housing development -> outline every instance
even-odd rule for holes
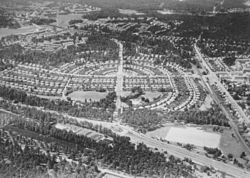
[[[202,3],[195,0],[173,0],[166,2],[162,0],[139,0],[135,2],[110,0],[101,1],[79,0],[12,0],[8,2],[0,0],[0,173],[0,177],[8,178],[17,177],[43,177],[112,178],[153,177],[157,178],[178,177],[200,178],[207,177],[216,178],[225,177],[246,178],[250,177],[250,26],[249,0],[235,3],[229,0],[212,2],[207,0]]]

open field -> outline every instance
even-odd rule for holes
[[[154,101],[154,98],[158,98],[158,97],[162,96],[162,93],[158,92],[145,92],[144,96],[143,94],[142,96],[149,99],[150,102]]]
[[[214,148],[219,147],[221,136],[220,134],[211,132],[210,131],[206,131],[199,127],[183,126],[178,126],[174,124],[168,124],[163,127],[147,133],[148,136],[153,137],[165,139],[168,141],[173,142],[177,142],[185,144],[192,144],[196,146],[204,147],[205,146]]]
[[[147,132],[146,135],[151,137],[160,138],[166,139],[166,140],[174,142],[187,143],[193,144],[197,146],[217,147],[218,148],[222,151],[224,155],[229,155],[227,154],[231,153],[237,158],[239,158],[241,154],[244,150],[244,147],[237,141],[235,137],[232,136],[233,132],[227,129],[224,129],[222,133],[215,133],[217,132],[212,133],[212,127],[204,127],[202,131],[201,128],[193,127],[181,127],[174,124],[169,123],[162,127],[153,131]]]
[[[212,107],[211,105],[213,102],[213,100],[210,95],[207,95],[207,96],[203,104],[201,105],[200,110],[203,111],[207,110]]]
[[[76,91],[74,92],[69,94],[68,97],[69,97],[73,100],[78,100],[84,102],[85,102],[85,100],[89,101],[90,100],[95,101],[99,101],[107,96],[108,93],[107,92],[103,92],[89,91]]]
[[[186,127],[182,128],[172,127],[169,131],[165,139],[169,141],[176,142],[178,142],[186,144],[192,144],[198,146],[204,147],[205,146],[209,147],[214,148],[218,147],[220,142],[220,138],[221,136],[219,134],[206,132],[198,128],[190,127]]]
[[[250,0],[248,0],[244,3],[246,6],[250,6]]]
[[[65,15],[58,15],[56,20],[57,20],[56,24],[59,26],[66,27],[70,24],[67,23],[71,20],[75,20],[82,19],[82,15],[84,14],[69,14]]]
[[[221,135],[221,141],[219,145],[219,147],[225,155],[229,155],[227,154],[231,153],[236,157],[240,157],[240,155],[244,150],[244,148],[240,142],[236,140],[237,139],[232,136],[233,132],[229,130],[224,130],[222,134]]]
[[[155,97],[156,98],[163,96],[162,95],[162,93],[158,92],[145,92],[144,94],[137,98],[133,99],[131,99],[131,100],[134,106],[135,105],[139,105],[143,104],[143,101],[140,99],[143,97],[147,99],[149,99],[150,102],[153,102]],[[126,97],[127,96],[131,95],[131,92],[127,91],[125,92],[123,92],[122,96]]]
[[[124,97],[126,97],[130,95],[132,93],[129,91],[122,91],[122,92],[121,96]]]
[[[119,9],[119,11],[121,14],[132,15],[144,15],[144,13],[141,13],[135,10],[127,9]]]

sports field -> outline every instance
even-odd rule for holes
[[[213,148],[217,148],[219,145],[221,136],[219,135],[220,134],[207,132],[198,128],[194,127],[186,127],[180,128],[176,127],[172,127],[169,131],[166,137],[166,140],[176,142],[187,144],[192,144],[198,146],[204,147],[204,146]]]

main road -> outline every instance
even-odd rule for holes
[[[204,79],[200,72],[200,78],[201,78],[203,82],[206,86],[211,96],[218,105],[229,120],[229,123],[233,130],[235,134],[235,135],[241,143],[247,153],[250,154],[250,150],[248,146],[240,134],[237,126],[233,120],[233,116],[232,115],[229,111],[222,103],[218,97],[215,91],[210,87],[210,83]],[[229,101],[233,104],[234,104],[238,105],[234,99],[232,98],[230,94],[221,83],[219,79],[216,74],[212,71],[203,57],[199,49],[196,44],[194,46],[197,56],[202,64],[203,68],[204,66],[208,72],[209,72],[206,77],[208,78],[210,82],[213,81],[225,94],[230,100]],[[245,113],[241,110],[244,114],[243,117],[245,116],[246,118],[243,119],[247,119]]]
[[[189,151],[184,148],[154,139],[150,137],[140,133],[136,132],[130,127],[123,125],[120,124],[116,122],[110,123],[112,122],[107,122],[85,119],[87,118],[82,118],[70,116],[68,114],[64,113],[58,113],[57,111],[45,110],[43,108],[39,107],[34,107],[45,112],[53,113],[57,115],[64,116],[64,118],[69,118],[70,120],[74,120],[77,122],[81,122],[85,121],[93,123],[95,125],[102,125],[107,128],[112,130],[119,135],[124,136],[130,137],[131,141],[132,142],[137,144],[138,143],[143,143],[149,147],[158,149],[158,151],[162,152],[167,151],[169,155],[170,154],[182,159],[187,158],[189,158],[194,162],[198,164],[214,167],[215,169],[237,178],[249,178],[250,176],[250,172],[247,171],[241,168],[235,166],[231,164],[227,164],[221,161],[219,161],[212,159],[200,154],[193,151]],[[32,106],[27,106],[22,104],[22,106],[30,107]],[[6,111],[9,113],[11,112]]]
[[[209,72],[207,76],[209,77],[210,81],[214,81],[214,84],[216,81],[216,85],[221,89],[221,91],[225,93],[225,95],[228,99],[232,105],[233,106],[237,109],[237,111],[241,117],[246,123],[250,123],[250,121],[248,117],[246,115],[242,109],[238,104],[232,97],[230,94],[223,85],[224,84],[221,84],[220,80],[217,76],[215,72],[212,71],[203,57],[201,53],[199,48],[197,46],[195,42],[194,47],[196,52],[199,58],[202,63],[202,67],[203,65],[208,71]]]
[[[199,154],[195,152],[189,151],[183,148],[160,141],[138,133],[133,131],[129,131],[123,135],[126,136],[130,137],[132,142],[137,143],[143,143],[152,148],[156,148],[161,152],[167,151],[167,153],[173,155],[182,159],[187,158],[191,159],[195,163],[207,166],[210,166],[220,171],[237,178],[250,178],[250,172],[235,166],[231,164],[227,164],[221,161],[218,161]]]
[[[124,80],[123,73],[123,47],[122,43],[117,40],[114,40],[117,44],[119,47],[119,60],[117,74],[117,78],[115,90],[117,96],[116,105],[116,109],[115,114],[123,113],[122,112],[122,105],[121,98],[123,90],[123,84]]]

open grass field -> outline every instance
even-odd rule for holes
[[[162,95],[162,93],[160,92],[145,92],[144,94],[137,98],[133,99],[131,99],[133,105],[139,105],[143,104],[143,101],[140,99],[143,97],[149,99],[150,102],[153,102],[155,97],[156,98],[163,96]],[[122,95],[123,97],[127,97],[128,96],[133,94],[129,91],[123,91]]]
[[[135,10],[127,9],[119,9],[119,11],[121,14],[130,15],[144,15],[144,13],[141,13]]]
[[[85,102],[85,100],[90,101],[88,100],[95,101],[99,101],[107,96],[108,93],[107,92],[103,92],[89,91],[76,91],[74,92],[69,94],[68,97],[69,97],[73,100],[77,100],[80,101]]]
[[[250,0],[248,0],[244,3],[246,6],[250,6]]]
[[[150,102],[154,101],[154,98],[157,98],[163,95],[162,94],[161,92],[145,92],[144,96],[143,94],[142,96],[149,99]]]
[[[71,20],[75,20],[82,19],[82,15],[84,14],[69,14],[65,15],[58,15],[56,20],[58,21],[54,23],[58,25],[59,26],[66,27],[70,24],[67,23]]]
[[[208,109],[212,107],[211,105],[213,102],[213,100],[210,95],[207,95],[207,96],[204,102],[200,107],[199,109],[202,111],[208,110]]]
[[[184,128],[178,127],[172,127],[167,134],[165,139],[172,142],[177,142],[187,144],[191,144],[202,147],[207,146],[205,147],[217,148],[219,145],[221,136],[220,135],[220,134],[215,133],[207,132],[199,128],[195,127],[182,127]]]
[[[175,124],[170,123],[165,125],[165,126],[155,130],[147,133],[147,135],[153,137],[157,138],[161,138],[171,142],[187,144],[187,143],[192,144],[196,146],[203,147],[205,146],[214,148],[218,148],[220,144],[221,137],[222,136],[218,133],[213,132],[208,129],[204,129],[200,127],[190,126],[182,126]]]
[[[205,147],[203,146],[218,148],[222,151],[224,155],[228,155],[230,153],[234,155],[234,157],[239,158],[241,154],[244,150],[244,147],[237,141],[235,137],[232,136],[233,133],[234,132],[228,129],[224,129],[222,133],[212,131],[212,126],[210,127],[204,126],[203,128],[197,127],[187,127],[179,126],[176,124],[169,123],[162,127],[153,131],[147,132],[146,135],[152,137],[165,139],[172,142],[187,143],[189,143],[198,146]]]
[[[221,135],[221,141],[219,145],[219,147],[225,155],[229,155],[227,154],[231,153],[236,157],[240,157],[240,155],[244,150],[243,146],[235,139],[232,135],[233,132],[229,130],[224,130],[222,134]]]

